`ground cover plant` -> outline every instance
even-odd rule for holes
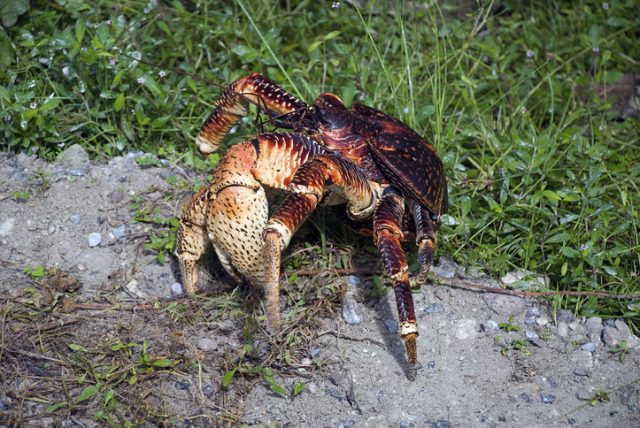
[[[202,160],[191,142],[220,92],[230,81],[257,70],[308,102],[324,90],[338,94],[347,103],[362,102],[397,116],[434,143],[443,159],[449,182],[450,208],[440,231],[440,254],[449,255],[470,271],[483,271],[496,278],[518,268],[550,279],[539,291],[600,291],[629,295],[640,291],[640,240],[638,222],[640,169],[637,85],[640,22],[634,1],[520,2],[454,3],[417,2],[209,1],[108,1],[57,0],[52,2],[0,1],[0,143],[3,151],[31,153],[50,161],[72,144],[79,143],[96,159],[105,160],[139,149],[197,171],[204,178],[217,163],[219,153]],[[330,268],[348,268],[352,237],[325,228],[329,211],[317,213],[300,241],[302,254],[320,254]],[[136,382],[134,375],[173,369],[174,359],[150,356],[157,349],[134,336],[130,341],[109,344],[107,355],[122,366],[117,382]],[[640,300],[561,295],[551,299],[556,308],[567,308],[579,315],[625,318],[637,329],[640,318]],[[170,253],[173,221],[142,212],[140,218],[162,230],[148,245]],[[245,121],[227,141],[227,146],[270,126],[255,115]],[[241,359],[226,369],[226,383],[251,370],[272,381],[269,371]],[[284,261],[290,284],[301,280],[293,275],[310,261],[295,254]],[[108,409],[116,383],[93,372],[89,378],[103,386],[101,398]],[[90,373],[83,355],[105,353],[82,344],[64,344]],[[37,196],[16,188],[13,198],[26,201]],[[92,398],[99,391],[83,388],[78,404]],[[30,267],[29,276],[41,274],[42,266]],[[531,287],[526,277],[511,287]],[[311,250],[302,244],[306,232]],[[156,157],[138,160],[155,164]],[[287,359],[284,349],[277,360]],[[190,193],[189,183],[181,191]]]

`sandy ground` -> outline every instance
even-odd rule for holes
[[[419,344],[420,366],[416,382],[406,380],[404,348],[398,336],[393,294],[371,299],[372,278],[317,276],[314,280],[316,295],[307,300],[318,309],[277,338],[269,338],[258,325],[264,322],[259,293],[232,284],[212,261],[204,295],[192,298],[182,296],[173,258],[162,264],[144,244],[167,228],[133,219],[140,212],[162,217],[176,216],[191,191],[193,177],[168,163],[142,169],[132,153],[105,164],[92,163],[81,149],[72,147],[55,163],[47,163],[26,155],[0,154],[0,426],[135,426],[206,426],[231,425],[350,427],[372,426],[431,427],[640,426],[640,343],[622,321],[576,318],[568,311],[554,311],[542,302],[488,293],[482,294],[441,285],[426,286],[415,297],[420,331]],[[452,281],[467,278],[463,269],[443,259],[436,272]],[[295,301],[283,299],[285,318],[297,316]],[[358,324],[348,324],[342,314],[344,301],[347,309],[361,318]],[[476,275],[473,282],[497,286],[494,279]],[[235,368],[235,377],[224,379]]]

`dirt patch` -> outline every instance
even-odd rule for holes
[[[52,164],[24,155],[0,154],[0,425],[9,426],[210,426],[226,424],[289,426],[432,426],[628,426],[640,424],[640,359],[637,339],[620,320],[576,319],[568,312],[553,312],[539,301],[465,291],[436,285],[426,287],[414,296],[418,315],[420,368],[416,382],[406,380],[404,348],[398,336],[393,298],[374,277],[340,276],[320,269],[302,279],[289,270],[283,298],[285,329],[279,337],[270,337],[263,331],[264,319],[259,293],[231,283],[213,261],[203,296],[184,298],[172,256],[157,253],[170,246],[171,231],[182,204],[193,190],[193,178],[177,167],[135,153],[100,164],[90,162],[82,150],[73,146]],[[445,259],[435,271],[445,278],[466,278],[465,270]],[[313,245],[297,244],[307,273],[315,268]],[[473,281],[495,286],[496,280],[478,275]]]

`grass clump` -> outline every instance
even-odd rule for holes
[[[640,170],[637,98],[625,88],[633,87],[640,51],[636,35],[640,22],[633,0],[602,3],[597,1],[522,3],[492,2],[483,7],[413,2],[332,2],[271,2],[255,0],[180,2],[133,1],[76,1],[55,1],[48,7],[36,5],[2,18],[4,27],[0,32],[0,106],[3,112],[1,136],[5,150],[30,152],[51,160],[69,144],[79,142],[99,159],[139,149],[199,168],[211,168],[218,158],[206,163],[195,155],[191,140],[224,85],[251,71],[259,71],[309,102],[322,91],[333,91],[348,103],[363,102],[399,117],[434,143],[446,164],[451,207],[440,233],[441,249],[464,264],[499,276],[518,268],[547,275],[552,290],[601,290],[629,294],[638,292],[640,262],[638,217]],[[556,304],[584,313],[639,319],[638,303],[591,297],[558,298]],[[243,125],[227,142],[232,144],[261,128]]]

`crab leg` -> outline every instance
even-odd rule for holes
[[[356,219],[370,216],[376,205],[376,196],[363,173],[353,164],[344,158],[331,154],[321,154],[299,168],[288,187],[290,192],[268,221],[264,237],[265,295],[270,326],[276,330],[279,323],[279,280],[281,251],[288,246],[292,236],[316,206],[322,197],[326,186],[339,193],[346,199],[349,214]]]
[[[216,103],[216,107],[205,122],[196,138],[196,143],[203,154],[215,152],[225,136],[234,125],[243,117],[247,115],[249,102],[255,104],[263,111],[273,117],[296,112],[303,112],[309,106],[273,83],[265,77],[256,72],[235,81],[225,89]]]
[[[400,243],[403,236],[401,225],[404,211],[404,199],[400,193],[392,188],[386,188],[374,215],[374,240],[382,257],[386,271],[392,281],[400,325],[400,334],[405,344],[409,367],[407,374],[408,380],[415,380],[416,374],[417,351],[416,342],[418,331],[413,301],[409,279],[407,260]]]
[[[435,234],[436,224],[432,219],[429,210],[418,203],[414,202],[413,207],[413,211],[416,230],[416,244],[418,247],[418,258],[421,265],[421,269],[415,281],[415,286],[419,286],[425,283],[433,260],[433,256],[435,252],[437,243]]]

